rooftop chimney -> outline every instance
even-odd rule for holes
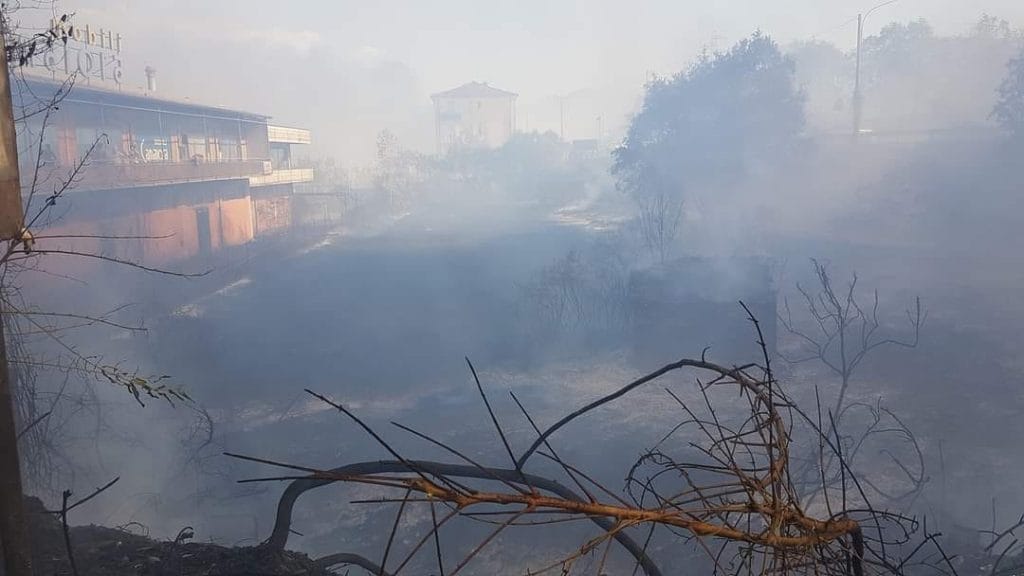
[[[154,92],[157,90],[156,77],[156,69],[148,65],[145,69],[146,79],[147,77],[147,92]]]

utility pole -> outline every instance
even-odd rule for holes
[[[860,86],[861,50],[863,27],[863,14],[858,14],[857,19],[856,61],[855,68],[855,78],[853,100],[853,133],[854,137],[859,137],[861,126],[863,97]]]
[[[24,511],[14,406],[15,400],[8,365],[7,351],[4,336],[4,321],[5,311],[0,308],[0,540],[3,546],[5,576],[32,576],[33,571]],[[0,215],[2,239],[9,243],[18,242],[23,222],[20,180],[18,166],[16,135],[13,116],[11,89],[6,53],[0,59],[0,205],[4,213]],[[6,46],[6,39],[0,29],[0,45]]]
[[[564,126],[565,102],[565,96],[559,97],[560,115],[560,131],[559,133],[560,139],[564,141],[565,137],[564,131],[565,125]]]
[[[870,9],[863,13],[859,13],[857,17],[856,65],[855,68],[855,79],[853,99],[853,137],[858,137],[861,132],[861,128],[863,105],[863,96],[860,84],[861,54],[861,49],[863,37],[863,25],[865,20],[871,13],[880,8],[897,2],[899,0],[888,0],[874,6]]]

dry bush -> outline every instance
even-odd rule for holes
[[[501,444],[499,450],[510,463],[504,467],[489,466],[426,434],[398,423],[394,426],[451,455],[451,462],[413,460],[397,452],[384,437],[344,406],[320,394],[306,390],[353,421],[388,453],[388,460],[355,462],[331,469],[302,466],[271,459],[233,454],[229,456],[289,470],[288,475],[250,479],[242,482],[291,481],[280,500],[274,530],[264,546],[283,551],[291,529],[291,513],[298,497],[308,490],[336,482],[374,486],[391,494],[372,503],[397,503],[398,512],[379,561],[349,550],[321,558],[322,566],[356,565],[373,574],[422,573],[425,569],[451,575],[465,571],[475,557],[509,527],[582,521],[594,524],[596,533],[553,563],[527,557],[517,559],[525,573],[604,574],[616,545],[628,555],[634,571],[653,576],[665,573],[658,564],[693,551],[702,551],[713,574],[904,574],[926,566],[955,574],[953,562],[923,522],[874,506],[871,488],[847,465],[846,440],[835,429],[835,417],[818,403],[814,411],[803,411],[775,379],[762,337],[763,361],[742,366],[723,366],[703,358],[679,360],[641,377],[542,428],[512,393],[514,399],[537,436],[529,448],[516,454],[471,363],[469,368]],[[560,457],[554,445],[559,432],[578,419],[672,373],[684,370],[696,372],[696,389],[690,393],[666,387],[667,398],[678,405],[681,419],[625,473],[626,487],[617,491]],[[799,433],[817,458],[820,475],[817,485],[795,482],[791,473],[794,439]],[[443,535],[456,519],[490,524],[470,552],[456,554]],[[418,507],[430,515],[430,530],[406,534],[402,519]],[[539,457],[556,465],[563,478],[544,477],[533,472]],[[834,463],[840,471],[836,483],[824,473]],[[808,505],[806,495],[817,494],[817,501]],[[653,553],[654,542],[668,542]],[[750,315],[760,337],[758,321]]]

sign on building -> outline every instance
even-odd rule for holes
[[[52,48],[32,57],[24,66],[25,70],[48,74],[55,78],[77,75],[89,82],[95,81],[111,83],[119,87],[122,83],[123,67],[121,54],[122,44],[121,34],[100,28],[96,28],[86,25],[81,27],[75,26],[70,29],[67,43],[55,44]],[[50,27],[55,28],[61,24],[53,20]]]

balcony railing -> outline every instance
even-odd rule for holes
[[[303,144],[311,144],[311,132],[307,129],[268,125],[267,128],[269,142],[274,143]]]
[[[180,183],[236,179],[262,176],[268,172],[269,162],[261,159],[210,162],[179,162],[113,163],[91,162],[83,170],[74,187],[77,190],[98,190],[149,186]]]
[[[264,174],[250,177],[249,181],[251,186],[255,187],[279,184],[286,184],[312,182],[314,177],[314,172],[312,168],[288,168],[275,170],[268,174]]]

